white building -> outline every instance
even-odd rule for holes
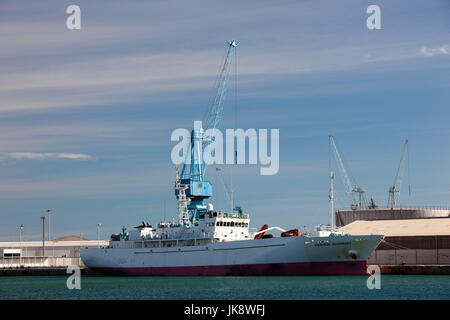
[[[98,241],[85,239],[75,236],[68,236],[49,241],[34,241],[12,242],[0,242],[0,268],[43,267],[66,267],[70,265],[74,265],[83,266],[80,256],[80,248],[89,247],[101,247],[108,246],[109,242],[102,240]]]

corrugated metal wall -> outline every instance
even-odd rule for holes
[[[400,249],[450,249],[450,236],[407,236],[403,237],[386,237],[382,243],[377,247],[377,250],[391,250],[395,248]]]
[[[381,243],[368,259],[368,264],[389,265],[398,265],[402,264],[415,265],[450,265],[450,236],[421,236],[416,237],[387,237],[384,242]]]

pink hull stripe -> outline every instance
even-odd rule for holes
[[[164,267],[110,268],[91,268],[98,271],[111,274],[133,276],[227,276],[278,275],[367,275],[367,270],[366,261],[347,261],[343,262],[320,262],[298,263],[284,263],[262,264],[231,265],[209,266]]]

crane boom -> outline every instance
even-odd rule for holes
[[[213,102],[208,111],[205,123],[207,124],[205,128],[200,127],[192,129],[190,149],[191,159],[188,172],[186,162],[183,166],[181,174],[182,179],[191,179],[199,181],[203,181],[209,154],[207,152],[204,159],[203,151],[212,140],[210,137],[205,136],[205,131],[209,129],[216,129],[221,119],[222,115],[223,107],[228,87],[228,80],[230,72],[230,67],[235,53],[235,49],[239,43],[235,40],[228,41],[228,49],[225,61],[219,73],[217,85]]]
[[[212,104],[207,116],[206,123],[205,131],[211,129],[216,129],[220,121],[222,116],[223,106],[228,88],[228,81],[230,72],[230,68],[233,58],[235,54],[235,49],[239,43],[235,40],[228,41],[228,50],[225,61],[219,75],[216,93]],[[209,158],[210,154],[206,153],[201,169],[204,175],[206,171],[206,166],[209,162]],[[213,140],[207,137],[204,139],[203,148],[205,148]]]
[[[237,40],[232,40],[228,42],[229,47],[226,58],[221,70],[219,77],[216,94],[212,105],[208,113],[205,130],[217,128],[218,123],[220,122],[223,108],[223,103],[225,99],[228,86],[228,80],[230,72],[230,66],[234,56],[235,50],[238,44]]]
[[[404,170],[405,164],[405,156],[407,153],[408,139],[406,139],[404,145],[402,155],[400,161],[393,184],[389,189],[388,206],[388,207],[393,208],[394,208],[399,205],[399,201],[402,184],[402,178]]]
[[[361,209],[367,209],[368,207],[367,199],[366,197],[365,190],[359,186],[355,183],[352,183],[350,179],[341,156],[338,148],[336,144],[334,136],[330,135],[329,140],[332,148],[334,152],[335,158],[338,165],[340,174],[347,194],[352,200],[352,207],[358,203]],[[359,198],[357,203],[354,194],[358,192]]]

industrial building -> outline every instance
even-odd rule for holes
[[[372,208],[374,209],[342,210],[336,210],[336,226],[341,227],[358,220],[374,221],[381,220],[391,220],[414,219],[441,218],[446,218],[450,217],[450,210],[441,208]]]
[[[437,266],[447,268],[450,264],[450,208],[424,207],[405,208],[400,205],[400,196],[402,188],[403,171],[407,165],[409,177],[408,141],[406,138],[398,169],[393,182],[388,189],[388,201],[386,207],[379,207],[373,200],[367,201],[365,189],[356,183],[352,175],[348,173],[333,136],[329,136],[331,150],[334,154],[346,193],[351,201],[349,209],[343,210],[331,210],[334,215],[335,219],[331,218],[338,230],[351,235],[380,234],[386,235],[384,239],[368,259],[369,264],[393,267],[398,266],[412,266],[416,273],[421,267],[421,272],[425,273]],[[448,268],[439,272],[448,272]],[[331,203],[334,198],[330,195]],[[408,189],[410,194],[410,185]],[[330,193],[334,190],[330,189]]]
[[[368,260],[368,264],[387,265],[450,265],[450,218],[430,218],[428,219],[414,219],[386,220],[366,221],[360,220],[354,221],[339,229],[339,230],[352,235],[381,234],[385,234],[385,239],[372,254]]]
[[[76,236],[68,236],[49,241],[0,242],[0,269],[9,268],[27,268],[66,267],[70,265],[84,266],[80,258],[80,248],[89,247],[101,247],[109,245],[109,241],[97,241],[84,239]]]

